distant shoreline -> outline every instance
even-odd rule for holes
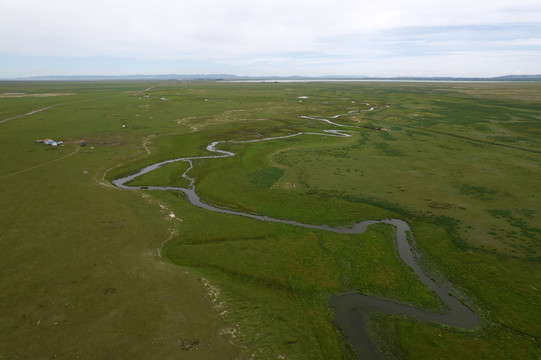
[[[236,82],[314,82],[318,81],[331,82],[368,82],[372,81],[383,82],[537,82],[541,81],[541,75],[509,75],[493,77],[445,77],[441,76],[427,77],[402,76],[398,77],[378,77],[358,76],[354,75],[348,76],[333,75],[325,76],[241,76],[229,74],[176,74],[142,75],[74,75],[65,76],[61,75],[6,78],[0,78],[0,81],[112,81],[176,80],[181,81],[213,81]]]
[[[219,80],[219,82],[236,83],[298,83],[321,82],[392,82],[415,83],[497,83],[520,82],[530,82],[541,81],[541,80],[527,80],[529,81],[521,80],[443,80],[399,79],[386,79],[380,78],[382,79],[264,79],[254,80],[250,79],[246,80]]]

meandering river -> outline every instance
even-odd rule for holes
[[[256,220],[282,223],[309,228],[347,234],[356,234],[365,232],[370,225],[378,223],[385,223],[394,226],[396,230],[396,243],[400,257],[407,265],[411,267],[422,283],[434,291],[441,299],[449,310],[445,313],[431,312],[418,307],[372,296],[354,293],[332,297],[331,301],[335,311],[335,320],[351,342],[356,352],[358,359],[383,359],[383,355],[377,351],[365,328],[365,321],[370,312],[391,313],[403,314],[419,321],[438,323],[464,329],[474,329],[480,325],[480,321],[477,315],[466,305],[449,293],[457,293],[448,285],[444,286],[437,283],[428,276],[419,264],[419,255],[415,250],[415,241],[408,225],[405,221],[399,219],[369,220],[354,224],[350,227],[332,227],[325,225],[306,224],[291,220],[274,218],[221,208],[203,202],[196,193],[195,180],[188,175],[193,166],[193,160],[224,158],[234,156],[235,153],[218,149],[221,144],[230,143],[246,143],[277,140],[305,135],[344,137],[351,136],[347,130],[325,130],[321,133],[309,132],[301,132],[285,136],[239,141],[217,141],[208,145],[206,149],[215,155],[176,158],[158,163],[146,167],[134,174],[112,181],[117,187],[128,190],[148,190],[179,191],[184,193],[192,204],[210,211],[251,218]],[[154,186],[131,186],[125,185],[137,177],[159,168],[163,165],[181,161],[189,163],[189,168],[181,175],[190,182],[189,188]],[[330,125],[345,128],[356,128],[356,126],[339,124],[325,118],[304,116],[303,119],[322,121]],[[335,119],[346,114],[341,114],[330,118]],[[371,108],[363,111],[371,111],[375,107]],[[407,237],[410,233],[410,244]]]

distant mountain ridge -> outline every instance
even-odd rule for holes
[[[412,81],[541,81],[541,75],[509,75],[493,77],[418,77],[414,76],[388,77],[372,77],[356,75],[329,75],[310,77],[312,76],[241,76],[230,74],[160,74],[158,75],[65,75],[39,76],[12,78],[4,78],[0,80],[5,81],[113,81],[146,80],[184,80],[188,81],[193,80],[268,80],[370,80],[393,81],[391,80]]]
[[[239,76],[227,74],[184,74],[186,75],[172,74],[144,75],[141,74],[137,75],[63,75],[41,76],[24,77],[9,79],[1,79],[4,80],[18,80],[41,81],[93,81],[138,80],[209,80],[232,79],[239,79]]]

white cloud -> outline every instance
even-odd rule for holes
[[[531,47],[529,46],[541,47],[541,38],[528,38],[524,39],[516,39],[511,41],[505,42],[500,42],[500,44],[507,45],[526,46]]]
[[[96,0],[92,1],[60,0],[1,0],[0,5],[0,52],[6,54],[42,56],[105,56],[132,57],[146,59],[196,59],[215,62],[242,61],[263,63],[273,57],[276,63],[283,61],[285,66],[296,58],[293,53],[323,55],[321,60],[302,58],[298,61],[326,63],[332,55],[335,64],[343,64],[342,59],[362,59],[386,55],[404,55],[408,46],[422,54],[433,48],[451,46],[453,51],[483,40],[475,37],[483,35],[483,25],[496,33],[498,27],[514,27],[526,23],[537,34],[521,34],[514,39],[494,37],[491,41],[509,42],[507,46],[535,45],[540,35],[541,3],[537,0],[492,0],[488,1],[442,0],[417,0],[413,1],[387,0],[372,1],[346,0],[323,1],[267,0],[200,0],[196,1],[174,0]]]

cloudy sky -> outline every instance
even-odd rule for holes
[[[0,0],[0,78],[46,75],[116,75],[139,74],[197,74],[228,73],[240,75],[308,75],[427,76],[494,76],[512,74],[541,74],[541,0],[533,0],[237,0]]]

